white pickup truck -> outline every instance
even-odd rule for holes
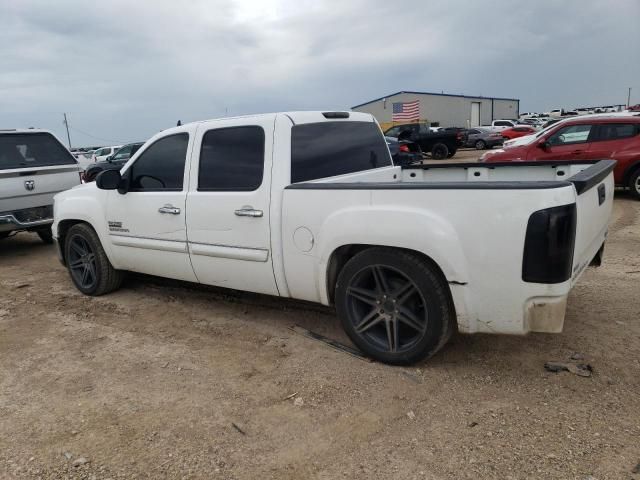
[[[394,167],[381,131],[371,114],[350,112],[292,112],[203,121],[165,130],[148,141],[120,170],[103,171],[96,180],[55,196],[53,229],[61,258],[77,288],[88,295],[102,295],[119,287],[124,270],[334,305],[345,329],[355,344],[370,356],[386,363],[411,363],[436,353],[454,331],[514,334],[562,331],[568,293],[588,264],[600,261],[613,203],[613,161],[575,163],[551,162],[522,165],[512,164]]]
[[[509,128],[512,128],[518,125],[518,122],[514,120],[493,120],[491,124],[483,126],[481,127],[495,132],[499,132]]]
[[[57,193],[70,188],[80,183],[79,169],[77,162],[70,152],[48,131],[32,129],[0,130],[0,240],[17,231],[31,231],[37,233],[47,244],[52,242],[51,224],[53,223],[53,196]]]

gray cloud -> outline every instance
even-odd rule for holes
[[[74,145],[141,140],[181,119],[185,121],[236,114],[295,109],[345,108],[402,89],[517,97],[523,110],[625,102],[627,87],[634,87],[632,101],[640,102],[640,58],[636,48],[640,43],[640,3],[636,0],[609,2],[582,0],[522,2],[502,1],[437,1],[417,0],[402,2],[253,0],[235,1],[195,0],[190,2],[113,0],[104,2],[0,0],[0,128],[35,126],[52,129],[63,138],[62,112],[69,112]]]

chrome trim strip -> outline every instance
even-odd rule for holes
[[[180,253],[187,253],[187,247],[186,242],[174,240],[155,239],[153,238],[132,236],[116,235],[110,234],[113,244],[119,246],[165,251]]]
[[[189,242],[190,254],[205,256],[259,262],[265,262],[268,260],[269,252],[267,249],[222,245],[198,243],[194,242]]]

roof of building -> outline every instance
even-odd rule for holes
[[[407,91],[399,91],[367,102],[351,107],[353,109],[379,101],[384,99],[390,97],[401,94],[410,94],[429,95],[438,96],[453,97],[464,98],[479,99],[500,100],[515,101],[519,102],[519,99],[508,98],[494,97],[487,97],[479,95],[475,96],[471,95],[448,94],[442,93],[429,92]]]

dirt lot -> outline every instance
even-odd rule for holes
[[[331,311],[291,301],[198,288],[141,276],[131,277],[119,292],[100,298],[85,298],[73,288],[52,247],[41,244],[35,236],[21,234],[0,244],[0,478],[83,478],[378,479],[632,479],[640,457],[640,203],[618,193],[604,267],[589,269],[571,295],[563,335],[536,334],[525,337],[459,336],[431,361],[411,368],[395,368],[358,359],[291,332],[289,327],[296,324],[347,343]],[[544,361],[567,359],[579,352],[595,370],[591,378],[545,372]]]

